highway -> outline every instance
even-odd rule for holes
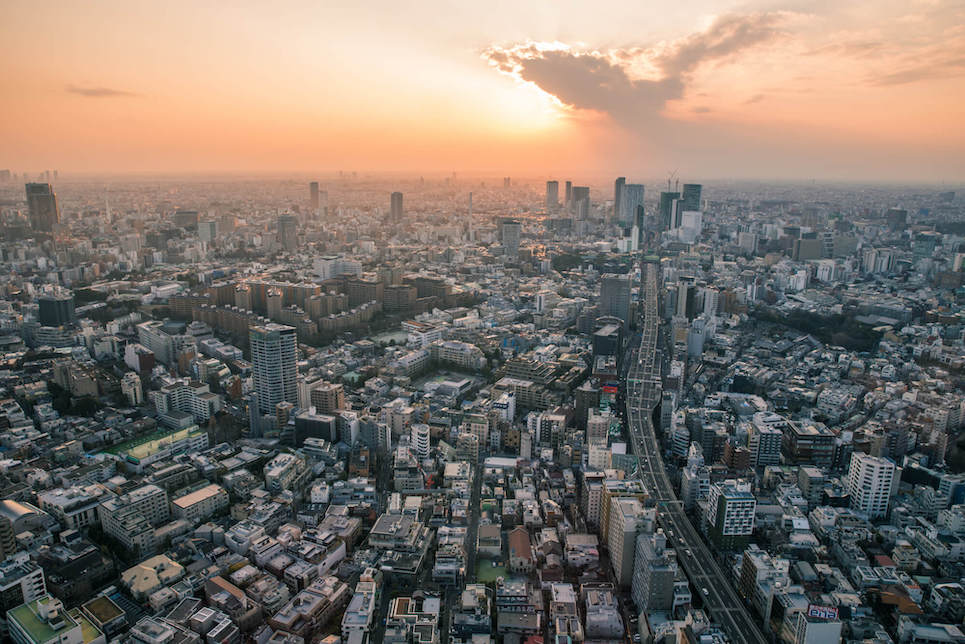
[[[668,544],[676,550],[678,561],[689,579],[695,596],[700,596],[705,609],[732,641],[765,644],[769,641],[762,634],[757,622],[733,587],[687,516],[671,485],[663,464],[660,447],[650,417],[661,396],[661,362],[657,351],[659,324],[657,287],[659,266],[653,263],[643,263],[641,329],[639,345],[634,346],[632,341],[626,356],[628,366],[624,383],[628,432],[631,448],[639,462],[638,474],[657,505],[659,523],[667,534]]]

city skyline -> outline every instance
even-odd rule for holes
[[[228,13],[213,5],[175,5],[162,16],[147,5],[105,3],[92,10],[59,3],[9,6],[1,30],[9,53],[0,64],[7,82],[0,96],[5,144],[0,166],[32,173],[48,167],[75,173],[266,173],[351,170],[556,175],[661,177],[669,170],[706,178],[937,182],[960,180],[965,173],[965,134],[961,129],[965,8],[954,2],[797,3],[760,0],[748,3],[693,2],[683,6],[612,3],[592,7],[535,3],[474,7],[426,2],[400,15],[378,4],[336,8],[293,2],[278,8],[247,6]]]

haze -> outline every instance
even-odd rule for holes
[[[485,2],[252,3],[227,10],[221,4],[124,2],[6,2],[0,12],[4,56],[0,60],[0,166],[27,171],[57,168],[62,172],[267,172],[353,170],[434,172],[439,171],[661,175],[667,168],[702,177],[954,181],[965,177],[965,7],[961,2],[903,1],[838,3],[753,0],[749,2]]]

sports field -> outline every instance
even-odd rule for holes
[[[166,444],[186,438],[193,432],[199,431],[196,425],[184,429],[172,431],[166,430],[161,430],[148,435],[132,439],[103,450],[106,453],[117,455],[123,454],[140,460],[156,452]]]

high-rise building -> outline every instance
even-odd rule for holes
[[[601,315],[618,317],[623,321],[625,326],[629,325],[631,305],[631,276],[627,274],[617,274],[609,273],[602,276],[599,307]]]
[[[275,414],[277,403],[285,401],[297,404],[297,344],[296,331],[294,327],[273,323],[251,327],[249,332],[250,350],[255,392],[257,396],[258,411],[262,414]]]
[[[286,214],[279,217],[277,221],[278,235],[279,244],[285,251],[294,251],[297,247],[298,236],[297,235],[297,228],[298,220],[294,215]]]
[[[883,517],[887,515],[891,498],[897,491],[901,471],[889,458],[877,457],[855,451],[851,458],[847,485],[852,509],[863,513],[872,518]]]
[[[707,509],[707,522],[711,541],[719,548],[744,549],[753,533],[756,507],[756,499],[750,490],[750,484],[733,480],[727,480],[710,486]]]
[[[399,192],[392,192],[390,199],[390,221],[394,223],[398,223],[402,221],[404,212],[403,207],[403,193]]]
[[[684,184],[682,193],[680,211],[697,211],[701,210],[701,200],[702,184]]]
[[[677,565],[674,551],[667,548],[666,536],[661,529],[651,535],[646,533],[637,535],[634,569],[632,580],[632,597],[637,607],[642,611],[670,611],[673,607],[675,579],[677,575]]]
[[[513,258],[517,257],[519,248],[521,233],[521,225],[519,221],[511,219],[504,219],[501,223],[501,237],[506,256]]]
[[[567,209],[571,209],[572,199],[572,187],[573,189],[572,181],[566,181],[565,183],[564,204]]]
[[[346,408],[344,388],[342,384],[324,382],[323,381],[312,387],[309,394],[311,405],[316,408],[317,413],[327,414],[339,411]]]
[[[319,196],[319,183],[316,181],[314,181],[309,183],[310,193],[310,206],[312,214],[318,213],[320,205]]]
[[[430,451],[430,429],[428,425],[423,423],[413,423],[410,428],[410,448],[413,454],[420,460],[428,458]]]
[[[52,232],[59,223],[59,211],[56,196],[49,183],[27,183],[25,185],[30,223],[33,230],[44,232]]]
[[[675,209],[675,203],[680,197],[679,192],[660,192],[659,212],[661,230],[670,230],[673,226],[673,221]]]
[[[75,306],[73,293],[65,289],[59,289],[44,294],[38,297],[38,320],[42,326],[48,326],[53,327],[67,325],[75,320]]]
[[[754,468],[780,464],[780,458],[783,436],[781,429],[777,426],[763,422],[753,422],[748,428],[748,448],[750,452],[751,464]]]
[[[613,214],[615,219],[620,216],[623,190],[626,183],[626,177],[619,177],[615,180]]]
[[[551,211],[557,209],[559,206],[559,185],[558,181],[546,181],[546,195],[545,200],[546,210]]]
[[[648,524],[652,527],[655,512],[651,509],[646,511],[639,499],[622,497],[612,500],[609,516],[609,526],[607,542],[616,583],[622,588],[630,588],[633,575],[637,535],[647,530]]]
[[[588,186],[572,186],[570,193],[570,197],[569,208],[571,213],[575,215],[577,219],[585,220],[589,217],[590,197],[590,191]]]
[[[640,184],[626,184],[623,189],[621,204],[621,208],[619,212],[619,220],[621,224],[628,227],[642,223],[638,213],[643,210],[644,204],[644,185]]]
[[[207,220],[199,222],[198,234],[200,241],[210,243],[217,238],[217,221],[213,220]]]

